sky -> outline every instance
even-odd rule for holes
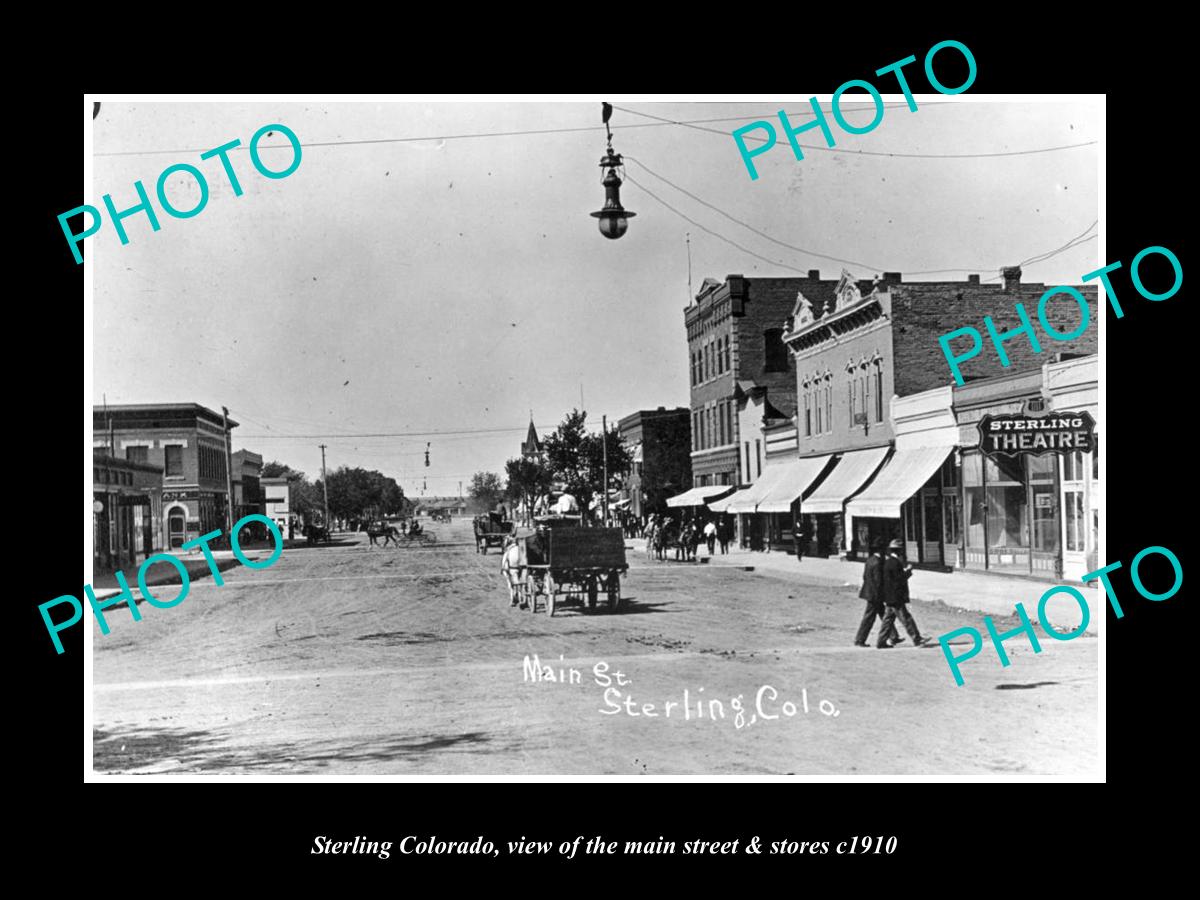
[[[582,402],[594,427],[640,409],[689,405],[684,307],[688,304],[688,249],[693,294],[705,277],[798,275],[814,268],[833,279],[846,267],[858,279],[894,270],[915,281],[983,275],[1068,243],[1098,218],[1098,146],[1006,157],[928,158],[859,155],[855,153],[986,154],[1079,144],[1103,139],[1103,101],[1001,103],[918,94],[914,113],[895,95],[875,131],[861,136],[834,131],[838,152],[810,150],[797,162],[785,139],[754,161],[760,177],[752,182],[730,133],[785,108],[796,125],[811,117],[806,99],[687,102],[613,101],[613,148],[627,158],[622,203],[637,214],[623,239],[606,240],[589,214],[603,205],[600,160],[606,147],[599,102],[381,102],[104,102],[93,124],[94,182],[86,202],[102,208],[107,193],[119,211],[138,203],[133,183],[140,178],[152,198],[160,171],[187,162],[204,172],[211,193],[206,207],[191,219],[170,218],[154,199],[160,231],[139,213],[124,221],[131,243],[122,247],[110,221],[84,243],[93,280],[94,404],[193,402],[231,412],[234,444],[318,476],[323,442],[329,467],[360,466],[394,476],[410,496],[456,494],[476,470],[498,471],[517,454],[531,415],[543,435]],[[304,144],[300,166],[286,178],[266,179],[253,168],[245,145],[267,124],[286,124]],[[1094,239],[1026,269],[1022,280],[1071,285],[1102,263]],[[199,153],[237,138],[243,145],[229,154],[245,193],[235,197],[217,159],[201,161]],[[164,186],[173,206],[191,208],[199,197],[193,177],[176,171]],[[262,141],[262,163],[282,170],[293,156],[279,133]],[[849,121],[865,125],[873,116],[856,103]],[[953,268],[962,272],[910,278],[908,272]],[[799,137],[802,144],[824,146],[815,129]]]

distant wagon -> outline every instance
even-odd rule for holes
[[[498,513],[489,513],[473,517],[473,527],[477,552],[486,554],[488,547],[503,547],[507,538],[514,533],[514,523],[508,520]]]

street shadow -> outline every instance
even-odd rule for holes
[[[623,597],[618,615],[632,615],[665,613],[669,614],[674,611],[670,609],[671,603],[659,603],[637,602],[635,598]]]
[[[491,737],[481,732],[421,735],[403,738],[377,738],[332,749],[310,750],[297,743],[281,743],[242,750],[231,748],[210,732],[201,730],[165,729],[143,729],[133,733],[121,735],[95,728],[93,742],[93,768],[98,771],[125,771],[170,762],[180,769],[199,771],[274,769],[294,769],[308,767],[326,767],[333,762],[359,762],[426,761],[428,754],[438,752],[477,752],[487,750]]]
[[[389,632],[385,633],[375,633],[357,636],[355,640],[377,642],[384,646],[393,646],[445,641],[449,638],[426,632]]]
[[[1043,681],[1024,684],[1003,684],[995,685],[995,689],[1000,690],[1029,690],[1044,686],[1060,685],[1058,681]]]

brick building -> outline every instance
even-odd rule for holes
[[[232,485],[234,494],[234,521],[252,513],[263,514],[264,508],[261,484],[263,461],[261,454],[243,449],[233,453]]]
[[[95,454],[93,461],[93,535],[94,567],[97,572],[129,571],[134,569],[149,556],[162,549],[162,468],[153,464],[111,457],[105,454]]]
[[[634,467],[625,481],[629,512],[641,522],[648,514],[666,512],[666,498],[676,495],[692,486],[690,410],[685,407],[669,409],[659,406],[657,410],[641,410],[621,418],[617,424],[622,443],[630,450]]]
[[[226,437],[221,414],[195,403],[176,403],[93,407],[94,457],[107,455],[162,467],[162,513],[163,543],[166,548],[178,548],[186,541],[214,530],[225,531],[228,502]],[[231,430],[239,424],[231,420],[228,424]]]
[[[838,282],[820,280],[820,272],[812,269],[807,278],[749,278],[742,275],[728,275],[724,283],[706,278],[693,304],[683,310],[688,341],[692,446],[692,473],[694,486],[735,485],[753,480],[742,468],[744,451],[738,413],[739,405],[754,387],[765,388],[775,409],[787,419],[796,412],[796,384],[794,364],[782,338],[798,292],[818,297],[831,295]]]
[[[798,398],[797,434],[800,457],[833,461],[834,467],[799,508],[811,554],[861,551],[870,540],[905,536],[917,551],[914,560],[933,565],[953,564],[942,553],[944,538],[916,540],[916,533],[935,537],[944,526],[943,498],[957,494],[959,473],[946,467],[956,442],[946,433],[933,440],[921,419],[946,418],[946,411],[905,407],[907,439],[899,443],[892,413],[894,400],[950,386],[953,378],[938,339],[954,329],[968,325],[984,331],[983,318],[990,315],[999,333],[1021,325],[1015,306],[1019,301],[1036,322],[1037,303],[1048,285],[1021,282],[1019,267],[1004,268],[1001,285],[982,284],[977,274],[961,282],[904,283],[901,273],[886,273],[876,282],[856,281],[845,271],[831,297],[817,303],[801,289],[784,340],[795,360]],[[966,381],[1034,370],[1057,358],[1096,352],[1096,330],[1093,326],[1071,341],[1054,341],[1039,333],[1043,352],[1035,354],[1027,334],[1016,335],[1004,343],[1010,365],[1004,366],[985,336],[983,352],[960,365]],[[1076,303],[1060,300],[1047,305],[1047,321],[1062,334],[1077,329],[1081,315]],[[1092,322],[1098,314],[1095,286],[1077,287],[1088,302]]]

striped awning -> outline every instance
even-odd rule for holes
[[[786,513],[790,511],[793,502],[801,497],[823,472],[832,456],[827,456],[795,459],[788,463],[780,477],[758,504],[757,513]]]
[[[668,507],[693,507],[704,506],[708,500],[722,497],[730,493],[735,489],[733,485],[708,485],[694,488],[674,497],[667,498],[666,503]]]
[[[876,472],[889,451],[888,446],[845,453],[825,480],[812,494],[803,501],[802,513],[841,513],[843,504],[851,496]]]
[[[779,464],[766,467],[755,482],[743,491],[739,492],[736,498],[727,507],[726,512],[741,514],[750,514],[754,513],[759,502],[765,497],[767,493],[783,475],[787,468],[787,464]]]
[[[938,470],[953,450],[953,446],[939,446],[897,450],[869,487],[847,504],[847,512],[853,517],[865,517],[900,518],[902,505],[918,491]]]
[[[727,496],[709,503],[707,508],[712,512],[720,514],[733,511],[729,509],[731,504],[737,501],[750,488],[746,488],[742,488]]]

